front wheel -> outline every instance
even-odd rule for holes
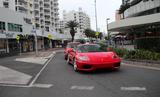
[[[65,58],[63,59],[67,60],[68,59],[68,55],[65,55]]]

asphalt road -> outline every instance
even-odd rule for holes
[[[0,97],[160,97],[160,71],[145,69],[133,67],[126,66],[122,66],[120,70],[118,71],[105,70],[87,73],[85,72],[74,72],[73,68],[71,65],[67,65],[66,62],[63,57],[63,53],[57,53],[56,55],[50,62],[44,70],[36,81],[35,84],[39,84],[39,86],[35,87],[4,87],[0,86]],[[47,87],[47,85],[49,85],[52,87]]]

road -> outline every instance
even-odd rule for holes
[[[152,70],[141,68],[125,66],[122,66],[120,70],[118,71],[105,70],[87,73],[85,72],[74,72],[73,67],[70,65],[66,64],[66,62],[63,57],[63,53],[57,53],[53,59],[52,59],[44,70],[40,75],[34,84],[38,86],[33,87],[9,86],[0,86],[0,97],[160,97],[160,71]]]

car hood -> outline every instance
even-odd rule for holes
[[[108,62],[113,60],[113,55],[115,55],[115,53],[113,52],[90,52],[88,53],[80,53],[79,56],[87,56],[89,59],[89,61],[95,63]]]

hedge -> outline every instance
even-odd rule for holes
[[[134,59],[149,60],[160,60],[160,53],[153,52],[145,50],[138,50],[140,49],[132,50],[128,50],[124,48],[113,48],[111,49],[117,53],[117,55],[118,55],[123,58],[126,59]]]

